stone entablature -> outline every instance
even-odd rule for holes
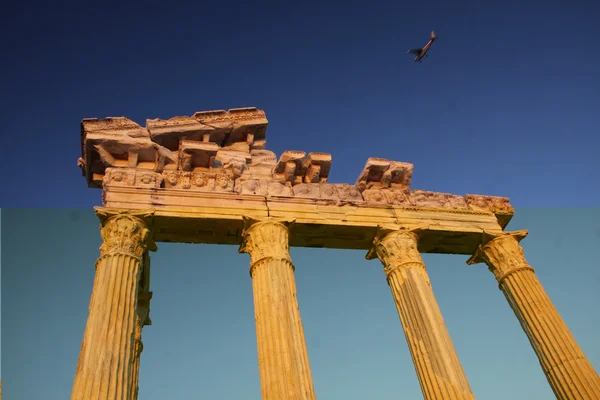
[[[331,154],[286,150],[278,159],[274,152],[265,149],[267,121],[264,111],[252,107],[235,109],[199,112],[190,117],[176,117],[166,120],[147,120],[145,128],[124,117],[97,119],[84,119],[81,124],[82,142],[82,156],[78,161],[89,186],[96,188],[124,187],[163,190],[177,189],[197,192],[230,193],[268,197],[286,197],[336,201],[341,205],[352,204],[361,206],[388,205],[397,207],[483,211],[494,213],[503,229],[515,212],[508,198],[472,194],[460,195],[411,189],[414,164],[369,157],[355,184],[328,183],[332,159]]]

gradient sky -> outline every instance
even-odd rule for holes
[[[190,115],[197,111],[252,106],[265,110],[269,121],[267,148],[279,154],[288,149],[331,153],[334,159],[329,181],[354,183],[369,156],[415,163],[413,188],[461,194],[470,193],[509,196],[517,214],[508,229],[530,229],[530,236],[523,241],[526,256],[593,365],[600,372],[600,344],[594,339],[600,329],[600,272],[597,259],[600,237],[599,135],[600,71],[598,3],[590,1],[503,2],[360,2],[154,3],[14,3],[2,12],[0,30],[4,39],[0,146],[4,168],[0,168],[2,218],[2,377],[5,399],[68,399],[85,324],[100,236],[92,207],[100,204],[100,190],[89,190],[75,163],[80,155],[79,121],[88,117],[125,116],[143,125],[146,119]],[[139,399],[260,399],[248,257],[230,246],[161,244],[152,259],[152,326],[145,328]],[[416,399],[422,397],[395,307],[379,261],[364,261],[364,252],[294,248],[292,253],[315,388],[319,399]],[[466,256],[425,255],[435,293],[472,388],[478,399],[547,399],[553,397],[533,351],[492,276],[484,266],[466,267]],[[414,64],[407,49],[424,46],[432,29],[440,36],[423,64]]]

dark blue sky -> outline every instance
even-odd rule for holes
[[[535,1],[470,2],[337,2],[257,3],[246,2],[134,3],[22,3],[3,12],[2,35],[5,41],[2,97],[3,155],[1,207],[88,207],[99,202],[100,191],[88,190],[75,164],[80,151],[79,122],[84,117],[126,116],[144,125],[147,118],[189,115],[202,110],[255,106],[266,111],[269,122],[267,147],[278,154],[287,149],[329,152],[334,156],[330,181],[354,182],[368,157],[376,156],[415,163],[414,184],[416,188],[457,193],[470,192],[510,196],[516,206],[597,206],[600,195],[597,183],[600,111],[600,55],[597,44],[600,6],[595,2]],[[425,63],[415,64],[405,51],[425,44],[433,28],[439,37]]]
[[[3,43],[0,149],[2,153],[0,208],[46,208],[47,210],[2,210],[2,338],[3,386],[6,398],[63,400],[69,396],[86,319],[100,237],[91,207],[100,204],[100,191],[87,188],[76,162],[80,154],[80,120],[87,117],[125,116],[143,125],[146,119],[190,115],[197,111],[252,106],[265,110],[269,122],[266,147],[279,155],[285,150],[328,152],[334,157],[329,181],[354,183],[369,156],[415,163],[413,188],[461,194],[470,193],[509,196],[518,213],[508,229],[530,229],[531,234],[522,244],[539,277],[596,369],[600,371],[599,315],[588,311],[600,305],[600,274],[596,264],[600,238],[599,132],[600,112],[600,53],[598,49],[600,5],[593,1],[547,1],[307,2],[247,2],[15,3],[3,10],[0,27]],[[147,400],[171,398],[259,399],[251,286],[246,255],[237,255],[235,247],[162,244],[153,258],[152,326],[144,330],[140,398]],[[419,398],[420,391],[393,301],[378,261],[366,262],[363,253],[293,248],[300,305],[318,399]],[[476,396],[481,399],[546,399],[552,395],[522,330],[491,275],[483,266],[466,268],[464,256],[425,255],[432,283],[451,335]],[[440,36],[423,64],[414,64],[407,49],[424,46],[432,29]]]

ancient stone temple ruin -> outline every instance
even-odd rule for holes
[[[550,300],[524,256],[519,243],[528,233],[503,231],[514,212],[507,198],[468,194],[462,195],[415,190],[411,187],[413,164],[370,157],[353,184],[327,182],[333,158],[330,154],[286,151],[278,157],[266,148],[267,119],[264,112],[254,108],[199,112],[189,117],[147,120],[145,128],[126,118],[84,119],[81,124],[82,155],[78,162],[90,188],[102,188],[103,206],[95,209],[100,220],[102,240],[87,320],[72,392],[72,400],[136,400],[143,328],[151,324],[150,303],[152,298],[149,251],[157,251],[156,242],[233,244],[250,257],[262,399],[276,400],[316,399],[296,291],[293,265],[288,246],[363,249],[367,258],[380,260],[402,324],[424,398],[442,400],[474,398],[437,303],[420,253],[462,254],[470,256],[468,264],[485,263],[492,272],[528,338],[557,399],[600,399],[600,379]]]

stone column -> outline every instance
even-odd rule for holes
[[[256,220],[244,217],[243,242],[239,252],[249,253],[251,259],[250,268],[253,288],[260,380],[263,400],[314,400],[315,396],[306,346],[296,293],[294,269],[289,252],[289,222],[274,219]]]
[[[379,258],[382,263],[401,321],[423,394],[426,400],[440,400],[475,399],[455,350],[438,305],[424,264],[417,247],[418,237],[416,232],[380,228],[372,248],[367,255],[367,259]]]
[[[496,235],[484,234],[482,244],[474,255],[468,260],[468,264],[485,262],[498,281],[500,289],[504,294],[527,336],[537,356],[549,383],[558,400],[595,400],[600,399],[600,378],[576,341],[538,280],[533,269],[526,260],[519,242],[528,234],[526,230],[514,232],[507,232]]]
[[[134,337],[134,353],[133,364],[132,383],[131,387],[133,391],[132,399],[137,400],[139,389],[139,379],[140,359],[143,349],[142,334],[142,330],[144,326],[153,324],[149,316],[150,308],[150,301],[152,297],[152,293],[150,290],[150,257],[147,251],[143,258],[143,267],[140,282],[140,291],[138,294],[138,300],[136,310],[135,328]]]
[[[136,313],[143,255],[148,250],[157,250],[152,240],[149,225],[151,213],[129,213],[98,209],[96,211],[101,221],[101,234],[103,242],[100,248],[100,257],[96,263],[96,271],[89,309],[89,314],[83,338],[71,398],[73,400],[132,400],[132,380],[135,343],[134,338]]]
[[[134,351],[132,381],[131,387],[133,392],[132,399],[136,400],[138,399],[139,385],[139,374],[141,354],[143,350],[142,333],[143,326],[151,325],[151,321],[149,317],[149,304],[152,296],[152,292],[146,291],[141,291],[138,296],[138,305],[136,311],[134,339]]]

